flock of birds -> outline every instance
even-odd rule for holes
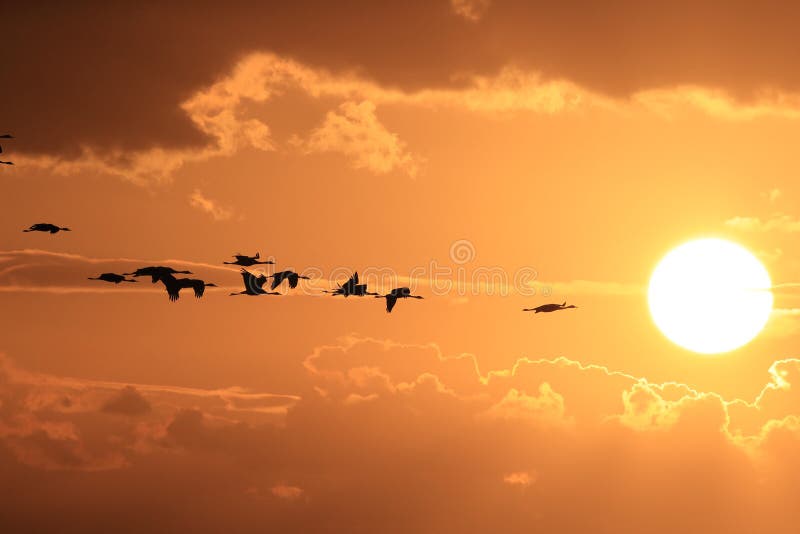
[[[173,302],[179,300],[181,289],[192,289],[196,298],[202,298],[207,287],[217,287],[216,284],[193,278],[178,278],[174,275],[194,274],[187,270],[180,271],[168,266],[148,266],[137,269],[133,272],[120,274],[109,272],[87,279],[116,284],[137,282],[136,277],[149,276],[153,284],[161,282],[166,290],[169,300]],[[251,296],[282,295],[276,290],[285,280],[290,289],[297,288],[300,279],[311,279],[292,270],[279,271],[269,275],[252,273],[245,268],[257,265],[274,265],[273,261],[260,259],[260,253],[251,256],[239,254],[233,256],[236,261],[227,261],[222,264],[240,266],[244,289],[238,292],[230,293],[230,296],[245,295]],[[385,299],[387,313],[391,313],[399,299],[423,299],[422,296],[412,294],[411,289],[407,287],[396,288],[383,295],[368,291],[367,284],[359,283],[358,272],[354,273],[344,284],[338,284],[338,288],[322,291],[331,295],[344,297],[355,296],[360,297],[371,296]],[[54,234],[72,230],[49,223],[35,223],[22,232],[41,232]],[[547,313],[576,307],[565,303],[559,304],[551,303],[532,308],[524,308],[524,312]],[[11,134],[3,134],[0,139],[14,139]],[[270,278],[269,291],[263,288]],[[14,165],[9,161],[0,161],[1,164]]]

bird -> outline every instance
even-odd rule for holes
[[[180,290],[186,288],[192,288],[196,298],[201,298],[203,295],[206,287],[217,287],[216,284],[206,282],[200,279],[176,278],[170,274],[165,274],[160,277],[160,279],[167,291],[170,302],[178,301]]]
[[[290,288],[296,288],[298,284],[299,279],[310,279],[310,277],[302,275],[290,270],[274,273],[266,278],[273,278],[271,285],[271,289],[275,290],[274,289],[284,281],[282,280],[288,280]]]
[[[405,298],[423,299],[422,296],[411,295],[411,290],[407,287],[395,288],[389,293],[385,295],[379,295],[374,298],[386,298],[386,309],[387,313],[391,313],[398,299]]]
[[[138,280],[126,279],[124,275],[113,273],[103,273],[97,277],[89,277],[88,280],[99,280],[116,284],[118,284],[121,282],[130,282],[134,283]]]
[[[342,295],[346,298],[351,295],[356,296],[377,296],[379,293],[367,292],[367,284],[359,284],[358,272],[356,272],[343,284],[338,284],[338,288],[332,291],[323,290],[323,292],[332,294],[333,296]]]
[[[243,291],[230,293],[230,296],[241,295],[241,294],[253,296],[266,295],[281,295],[277,292],[268,292],[262,288],[268,278],[263,274],[256,276],[245,269],[241,269],[241,272],[245,289]]]
[[[23,230],[23,232],[30,232],[35,231],[44,232],[48,232],[52,234],[56,234],[60,231],[71,231],[71,229],[66,227],[60,227],[56,225],[49,223],[37,223],[32,225],[27,229]]]
[[[163,276],[178,274],[194,274],[190,271],[178,271],[170,267],[158,266],[150,266],[148,267],[140,268],[131,273],[122,273],[127,276],[130,275],[134,277],[145,276],[151,276],[152,282],[154,284],[160,280]]]
[[[257,252],[254,256],[250,256],[239,254],[233,256],[237,260],[233,262],[222,262],[225,264],[233,265],[237,265],[247,267],[258,264],[274,264],[274,262],[270,260],[264,261],[258,261],[261,255]]]
[[[0,138],[5,139],[13,139],[14,137],[13,135],[9,134],[2,134],[4,135],[0,135]],[[14,163],[10,161],[0,161],[0,164],[13,165]],[[0,153],[4,152],[3,151],[1,144],[0,147]]]
[[[535,313],[547,313],[556,311],[561,310],[573,308],[577,308],[577,306],[573,305],[566,306],[566,300],[563,304],[552,303],[546,304],[533,308],[522,309],[525,311],[532,311]]]

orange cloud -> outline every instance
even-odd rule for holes
[[[220,206],[217,202],[206,197],[199,189],[195,189],[189,198],[190,205],[208,214],[216,221],[221,221],[228,220],[233,216],[233,212],[231,209]]]
[[[389,131],[379,122],[375,113],[376,106],[371,102],[365,101],[358,103],[349,101],[340,105],[337,110],[328,112],[322,125],[312,131],[307,140],[295,142],[307,153],[320,152],[339,152],[353,159],[353,166],[358,169],[366,169],[377,174],[385,174],[394,170],[399,170],[413,177],[417,175],[419,167],[419,158],[408,152],[404,144],[397,135]]]

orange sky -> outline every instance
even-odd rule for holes
[[[794,66],[796,5],[778,1],[737,10],[722,2],[615,2],[610,7],[489,0],[403,3],[299,2],[278,6],[198,3],[191,8],[59,6],[31,1],[5,10],[0,25],[6,42],[0,105],[3,157],[16,163],[0,169],[0,466],[4,475],[1,531],[164,532],[796,532],[800,426],[800,360],[795,358],[799,295],[790,287],[776,291],[773,317],[755,341],[727,355],[701,356],[672,345],[654,326],[647,310],[646,283],[658,260],[675,245],[700,235],[726,237],[745,245],[762,259],[776,285],[799,282],[800,262],[792,247],[799,231],[796,142],[800,111],[800,79]],[[242,284],[237,269],[222,265],[235,252],[256,253],[316,278],[288,296],[228,298]],[[164,262],[224,287],[172,303],[148,280],[118,288],[85,278]],[[353,269],[367,277],[372,291],[410,284],[425,300],[401,300],[390,316],[377,299],[335,298],[320,293]],[[536,317],[519,309],[567,299],[579,309]],[[56,235],[20,232],[32,223],[48,221],[73,229]],[[509,284],[445,283],[474,280],[487,271]]]

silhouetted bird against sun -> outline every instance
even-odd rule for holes
[[[274,264],[274,262],[270,260],[262,261],[258,261],[260,258],[260,254],[257,252],[254,256],[250,256],[239,254],[233,256],[237,260],[233,262],[222,262],[225,264],[233,265],[237,265],[247,267],[258,264]]]
[[[378,295],[378,293],[368,292],[367,289],[367,284],[358,284],[359,280],[358,273],[356,272],[343,284],[339,284],[337,289],[330,291],[324,290],[325,293],[330,293],[334,296],[343,295],[345,298],[349,296],[357,296]]]
[[[89,277],[88,280],[98,280],[118,284],[121,282],[130,282],[134,283],[138,280],[127,279],[124,275],[113,273],[104,273],[97,277]]]
[[[131,273],[122,273],[127,276],[129,275],[134,277],[145,276],[151,276],[152,282],[154,284],[160,280],[163,276],[178,274],[193,274],[192,272],[187,270],[181,271],[176,270],[170,267],[158,266],[147,266],[149,267],[140,268]]]
[[[565,301],[564,303],[560,304],[553,303],[541,305],[537,307],[533,308],[523,309],[523,311],[532,311],[535,313],[547,313],[567,309],[573,308],[577,308],[577,306],[571,305],[567,306]]]
[[[71,231],[71,229],[64,227],[60,227],[56,225],[48,223],[37,223],[32,225],[27,229],[23,230],[23,232],[31,232],[35,231],[42,232],[48,232],[52,234],[56,234],[60,231]]]
[[[241,295],[259,296],[260,295],[281,295],[277,292],[268,292],[262,288],[268,278],[263,274],[256,276],[245,269],[241,269],[241,272],[245,289],[243,291],[239,292],[230,293],[230,296]]]
[[[289,270],[275,273],[266,278],[273,278],[271,285],[271,290],[277,288],[284,280],[288,281],[290,288],[296,288],[298,284],[299,279],[311,279],[307,276],[301,275],[293,271]]]
[[[389,294],[376,296],[375,298],[386,298],[386,309],[387,313],[391,313],[398,299],[408,298],[423,299],[422,296],[411,295],[411,290],[407,287],[393,289]]]
[[[13,135],[9,134],[2,134],[4,135],[0,135],[0,139],[13,139],[14,137]],[[15,164],[14,163],[10,161],[0,161],[0,164],[11,165]],[[3,149],[1,144],[0,147],[0,153],[3,153]]]
[[[189,288],[193,289],[196,298],[202,298],[206,287],[217,287],[216,284],[203,282],[205,281],[198,279],[180,278],[179,280],[170,274],[163,274],[160,278],[166,289],[168,294],[169,300],[173,302],[178,300],[180,296],[179,294],[181,289]]]

